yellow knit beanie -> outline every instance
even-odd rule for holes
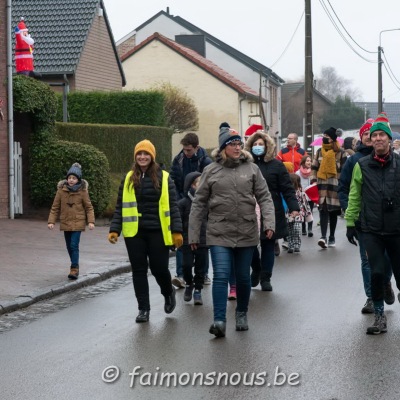
[[[149,140],[146,139],[141,141],[135,146],[134,153],[134,159],[136,159],[137,152],[144,151],[148,153],[149,153],[153,161],[155,161],[156,155],[156,150],[154,146]]]

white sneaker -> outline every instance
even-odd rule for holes
[[[179,289],[180,288],[184,288],[186,287],[184,279],[182,277],[174,276],[176,277],[172,278],[171,282],[175,287]]]
[[[321,248],[326,249],[328,247],[326,243],[326,238],[320,238],[318,242],[318,244]]]
[[[286,249],[287,250],[289,248],[288,243],[289,242],[283,241],[282,244],[282,248]]]

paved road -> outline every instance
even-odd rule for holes
[[[151,278],[151,318],[149,324],[135,324],[136,304],[129,274],[125,274],[98,285],[72,292],[0,318],[0,336],[1,358],[0,385],[4,399],[112,399],[155,399],[310,399],[333,400],[400,399],[398,363],[400,332],[400,308],[398,303],[388,307],[388,334],[368,337],[364,331],[373,318],[359,313],[364,300],[357,250],[338,236],[336,249],[317,250],[316,239],[304,239],[303,252],[299,255],[285,254],[278,258],[273,278],[274,290],[271,294],[252,289],[249,317],[250,330],[238,333],[234,329],[234,302],[228,302],[227,338],[217,340],[207,332],[212,319],[211,286],[204,289],[204,307],[183,302],[182,291],[178,292],[178,306],[172,315],[163,313],[163,301],[155,281]],[[113,383],[103,383],[102,374],[107,366],[118,366],[120,377]],[[178,383],[177,387],[167,387],[167,380],[160,386],[161,373],[177,373]],[[198,380],[195,386],[186,383],[196,373],[201,373],[211,385],[200,384]],[[211,382],[220,373],[229,373],[228,384]],[[137,374],[133,382],[129,374],[135,370]],[[341,221],[338,234],[345,234]],[[286,377],[286,384],[276,385],[283,382],[283,373]],[[251,382],[254,373],[254,385],[243,384]],[[287,383],[289,375],[292,385]]]

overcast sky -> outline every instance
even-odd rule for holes
[[[149,0],[145,1],[123,0],[104,0],[106,10],[116,41],[133,30],[160,11],[169,7],[170,14],[181,17],[270,68],[286,81],[302,81],[304,74],[304,14],[304,0],[259,0],[235,2],[231,0],[204,0],[200,1],[180,0]],[[394,84],[383,66],[383,97],[385,102],[400,102],[400,30],[380,33],[383,30],[400,28],[400,0],[311,0],[312,13],[313,65],[314,76],[318,77],[322,66],[333,66],[341,77],[351,81],[353,88],[357,88],[361,95],[360,101],[378,101],[378,76],[377,51],[380,38],[387,62],[385,66],[393,72]],[[349,47],[336,30],[323,8],[322,3],[329,10],[339,29],[354,50]],[[295,32],[301,18],[300,24]]]

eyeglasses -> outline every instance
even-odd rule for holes
[[[232,143],[228,143],[227,146],[234,148],[241,147],[239,148],[243,149],[243,143],[241,142],[230,142]]]

